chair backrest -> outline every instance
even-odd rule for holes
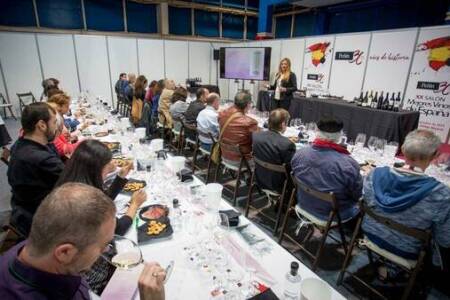
[[[0,104],[10,104],[8,100],[4,97],[2,93],[0,93],[0,102],[1,100]]]
[[[220,147],[222,151],[226,151],[231,152],[237,155],[242,158],[245,157],[241,150],[241,149],[240,145],[235,144],[230,141],[226,139],[222,139],[221,141],[220,139]]]
[[[209,132],[204,132],[200,130],[197,127],[197,133],[199,137],[204,137],[202,138],[210,139],[212,142],[212,144],[216,143],[216,141],[212,134]]]
[[[286,167],[286,164],[281,164],[281,165],[269,163],[266,162],[261,160],[254,155],[253,154],[253,159],[255,163],[255,165],[273,172],[282,173],[286,175],[288,175]]]
[[[301,190],[306,193],[318,199],[329,203],[332,205],[333,209],[337,210],[338,208],[336,198],[333,192],[323,192],[317,191],[308,186],[301,181],[295,176],[293,172],[291,172],[291,177],[294,184],[297,189],[297,190]]]
[[[32,92],[28,92],[26,93],[17,93],[17,96],[19,99],[20,104],[25,106],[26,105],[37,102]]]
[[[431,232],[428,230],[423,230],[406,226],[395,221],[389,218],[376,214],[371,208],[367,206],[362,197],[359,203],[362,213],[366,214],[372,218],[377,222],[384,225],[389,228],[400,233],[414,238],[422,242],[422,246],[427,246],[431,238]]]

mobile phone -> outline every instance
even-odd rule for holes
[[[166,277],[165,275],[164,284],[169,280],[169,279],[174,267],[174,262],[173,259],[165,269]]]

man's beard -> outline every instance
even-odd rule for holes
[[[49,129],[50,128],[47,128],[46,135],[47,139],[49,143],[53,141],[55,139],[56,131],[51,132]]]

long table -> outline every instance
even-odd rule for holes
[[[419,112],[403,111],[398,112],[379,110],[358,106],[353,103],[341,100],[300,97],[295,96],[291,101],[289,111],[292,118],[300,118],[305,123],[312,122],[316,122],[325,116],[330,116],[338,118],[344,122],[344,131],[350,140],[354,140],[359,133],[365,133],[367,137],[374,136],[386,139],[388,142],[395,141],[401,145],[409,132],[417,128],[420,114]],[[271,107],[271,98],[268,91],[260,91],[258,95],[257,106],[258,110],[263,111],[268,111]]]
[[[175,266],[171,276],[165,286],[166,300],[187,299],[216,299],[210,295],[211,289],[204,277],[187,260],[183,253],[183,248],[196,239],[184,228],[179,231],[175,231],[171,238],[150,243],[139,244],[145,261],[154,261],[159,262],[161,266],[166,266],[171,261],[175,261]],[[303,279],[308,278],[319,278],[318,276],[282,247],[248,219],[241,215],[239,224],[247,224],[251,232],[265,239],[271,246],[271,252],[254,258],[267,273],[276,280],[270,287],[279,298],[283,299],[285,273],[289,270],[292,260],[300,264],[299,273]],[[117,269],[109,282],[102,295],[102,299],[121,299],[130,298],[130,289],[134,291],[133,299],[138,299],[137,286],[138,277],[141,269],[135,268],[130,271]],[[243,250],[251,254],[252,250],[243,240],[236,231],[230,230],[229,237],[232,241],[240,246]],[[182,211],[203,209],[199,206],[182,200],[182,195],[179,196]],[[119,210],[130,199],[130,195],[121,194],[114,200]],[[137,242],[137,232],[136,227],[132,226],[127,233],[126,237]],[[194,182],[186,183],[186,187],[204,185],[200,179],[194,176]],[[332,300],[345,298],[330,286]],[[234,209],[226,200],[221,199],[220,209]],[[160,203],[153,197],[149,197],[143,206]],[[111,136],[101,140],[108,141],[116,141]],[[170,168],[170,160],[166,167]],[[172,188],[167,185],[167,189]],[[148,195],[151,190],[147,190]]]

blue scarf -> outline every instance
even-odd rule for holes
[[[380,168],[376,168],[373,173],[373,188],[376,201],[382,210],[389,213],[400,212],[414,205],[424,198],[428,196],[436,186],[440,184],[437,180],[429,176],[407,175],[400,175],[391,171],[389,167],[382,167]]]

